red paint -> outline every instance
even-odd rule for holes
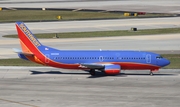
[[[161,67],[149,64],[136,63],[132,62],[112,62],[112,64],[117,64],[121,66],[121,69],[128,70],[147,70],[158,69]]]
[[[109,70],[105,70],[104,72],[109,75],[116,75],[120,73],[120,69],[107,69]]]

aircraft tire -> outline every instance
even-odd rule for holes
[[[95,76],[96,73],[94,69],[91,69],[89,73],[92,75],[90,76]]]

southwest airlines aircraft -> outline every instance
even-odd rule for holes
[[[60,68],[69,69],[73,69],[88,70],[91,75],[95,75],[97,71],[103,72],[108,75],[115,75],[119,74],[121,70],[150,70],[150,74],[153,75],[153,71],[157,71],[158,69],[167,65],[170,64],[170,61],[155,53],[142,51],[128,51],[120,50],[116,51],[104,50],[60,50],[49,47],[44,45],[40,43],[37,39],[27,27],[23,22],[16,22],[16,26],[18,35],[19,37],[22,50],[15,49],[15,52],[18,53],[19,57],[23,59],[27,60],[44,65],[49,66]]]

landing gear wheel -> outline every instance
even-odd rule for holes
[[[90,72],[91,76],[95,76],[96,73],[94,69],[91,69]]]
[[[150,72],[150,75],[153,76],[154,75],[153,72]]]

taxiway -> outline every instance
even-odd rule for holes
[[[143,106],[150,107],[162,107],[167,106],[176,107],[180,106],[180,93],[179,89],[180,85],[179,83],[180,79],[179,77],[180,70],[169,70],[161,69],[160,72],[153,76],[148,75],[148,71],[132,71],[123,71],[122,75],[114,76],[102,76],[92,77],[87,73],[83,71],[61,70],[53,68],[49,68],[43,67],[44,68],[32,67],[0,67],[0,106],[5,107],[13,106],[14,107],[70,107],[93,107],[97,106],[102,107],[120,107],[118,106],[131,107]]]

